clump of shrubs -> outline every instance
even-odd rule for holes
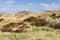
[[[2,17],[0,20],[0,22],[4,20]]]
[[[23,22],[31,22],[37,19],[38,18],[32,16],[28,18],[23,20]]]
[[[32,25],[40,26],[44,26],[48,24],[48,22],[44,19],[38,19],[34,21],[33,20]]]
[[[3,25],[2,32],[18,32],[29,31],[27,29],[31,27],[27,26],[28,25],[22,22],[17,22],[19,23],[13,22],[8,24],[4,26]]]
[[[58,15],[55,13],[54,13],[51,15],[49,16],[53,18],[53,19],[60,18],[60,15]]]
[[[60,29],[60,22],[51,22],[49,25],[50,27],[56,29]]]
[[[47,20],[45,18],[35,17],[32,16],[24,20],[24,22],[28,21],[26,22],[31,22],[31,25],[39,26],[43,26],[48,24]]]

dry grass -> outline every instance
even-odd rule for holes
[[[46,31],[45,29],[45,31],[41,29],[45,28],[47,27],[40,27],[36,28],[38,27],[33,27],[33,30],[31,31],[18,33],[5,32],[4,33],[0,32],[0,36],[1,34],[0,38],[2,38],[2,40],[60,40],[60,32],[57,30],[51,29],[50,27],[49,31]],[[54,31],[51,31],[52,30]]]
[[[60,40],[60,29],[58,30],[59,29],[50,28],[49,25],[51,24],[42,26],[37,27],[39,26],[34,26],[30,25],[31,28],[32,29],[26,32],[15,33],[13,32],[0,32],[0,40]],[[43,12],[19,12],[16,14],[2,14],[2,16],[0,18],[3,18],[4,20],[0,22],[0,28],[4,27],[3,26],[12,22],[18,22],[23,21],[23,20],[28,18],[32,16],[36,17],[37,16],[41,16],[41,17],[46,19],[46,20],[50,22],[57,21],[57,23],[60,19],[56,18],[58,19],[55,18],[54,20],[52,17],[50,17],[51,14],[56,13],[57,15],[57,12],[60,16],[60,11],[47,11]],[[21,13],[21,14],[20,15],[20,13]]]

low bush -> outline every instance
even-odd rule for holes
[[[56,29],[60,29],[60,22],[56,22],[58,21],[54,22],[51,22],[49,25],[50,27]]]
[[[2,17],[0,20],[0,22],[4,20]]]
[[[3,25],[2,32],[6,32],[4,31],[9,32],[22,32],[26,29],[30,28],[31,27],[27,26],[28,25],[22,22],[18,22],[18,23],[13,22],[8,24],[4,26]]]

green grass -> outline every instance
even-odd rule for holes
[[[0,32],[0,40],[60,40],[60,32],[57,31],[59,30],[55,30],[51,31],[50,30],[52,30],[52,28],[50,28],[49,31],[44,30],[41,29],[44,28],[49,28],[45,26],[46,27],[39,27],[31,26],[33,27],[31,31],[18,33],[5,32],[3,33],[4,32]]]
[[[2,33],[0,31],[0,40],[2,40]]]

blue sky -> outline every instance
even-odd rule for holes
[[[60,0],[0,0],[0,12],[9,12],[9,13],[13,12],[26,11],[35,11],[36,12],[48,10],[60,10]]]

